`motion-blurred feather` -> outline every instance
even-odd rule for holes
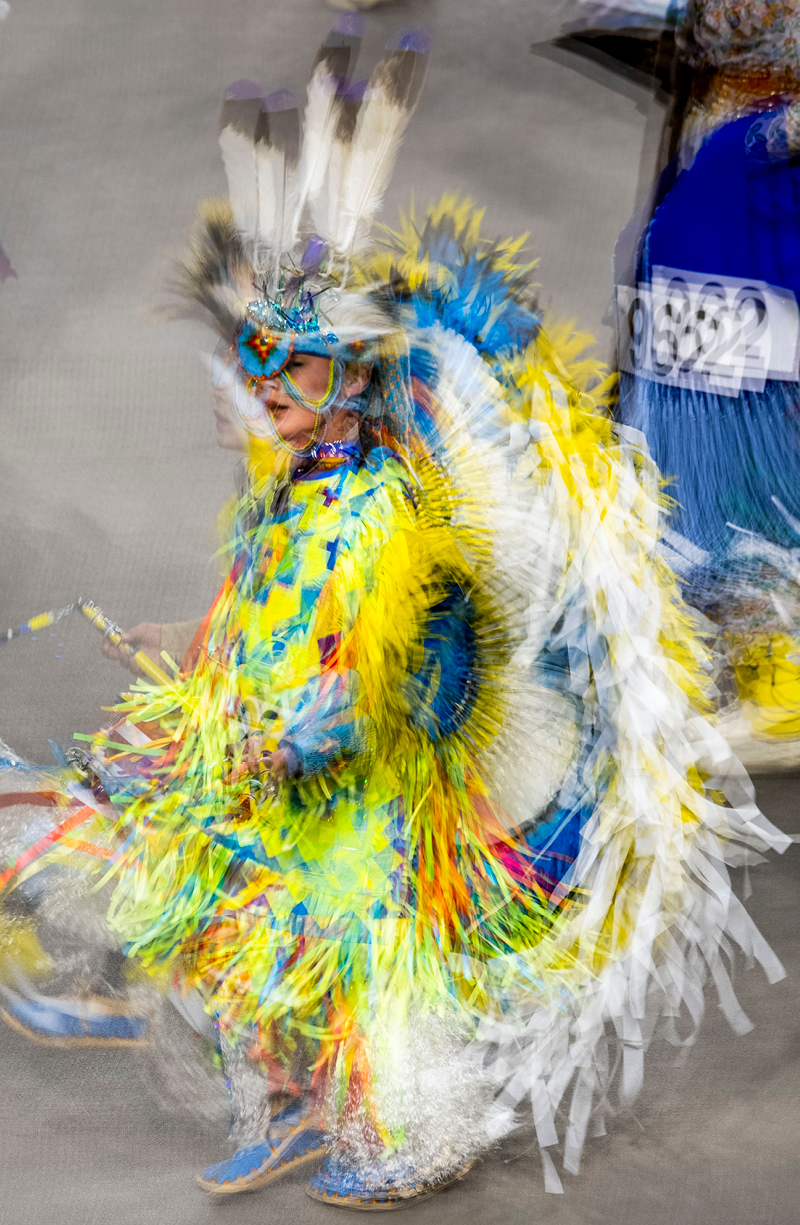
[[[232,343],[244,317],[245,303],[252,298],[254,291],[252,266],[245,254],[229,203],[224,200],[208,200],[200,206],[198,222],[189,251],[176,265],[176,277],[171,286],[179,300],[179,305],[168,313],[174,316],[196,318],[208,323],[207,314],[211,315],[215,327],[223,338]]]
[[[299,118],[296,100],[289,91],[282,90],[272,94],[264,100],[256,131],[256,161],[259,209],[258,220],[258,245],[255,254],[256,272],[273,272],[280,264],[281,256],[293,248],[296,237],[296,220],[298,196]]]
[[[403,134],[420,95],[427,69],[428,50],[426,37],[416,32],[404,36],[397,50],[378,65],[371,78],[365,101],[359,109],[350,141],[346,170],[341,179],[335,244],[346,262],[368,242],[374,217],[381,205],[397,157]],[[342,131],[343,144],[348,134]]]
[[[256,133],[263,100],[263,90],[252,81],[240,80],[231,85],[226,92],[221,118],[219,139],[229,190],[229,196],[235,225],[243,244],[255,244],[258,236],[259,205],[255,147]]]
[[[304,119],[303,144],[299,175],[299,194],[297,224],[301,222],[303,210],[308,202],[312,212],[324,188],[333,138],[341,110],[343,95],[360,46],[360,19],[354,14],[348,14],[333,29],[317,54],[308,88],[308,98]]]
[[[343,239],[346,232],[343,222],[342,210],[348,177],[354,135],[363,101],[369,83],[365,80],[352,84],[343,91],[338,101],[335,128],[330,139],[326,175],[313,203],[312,218],[316,231],[327,240],[333,249],[341,251]]]

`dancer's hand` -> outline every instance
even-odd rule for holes
[[[127,643],[135,649],[144,653],[156,664],[163,668],[160,655],[162,640],[162,625],[155,623],[141,623],[122,635],[122,642]],[[139,670],[133,657],[119,647],[112,645],[108,639],[103,639],[102,652],[106,658],[116,661],[135,675],[139,675]]]
[[[240,762],[230,771],[226,781],[233,783],[248,775],[257,775],[265,771],[279,782],[286,777],[287,767],[283,751],[279,749],[272,752],[263,752],[263,737],[256,735],[248,736],[241,747]],[[236,746],[231,746],[229,751],[232,756],[236,757]]]

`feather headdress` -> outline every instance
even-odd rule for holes
[[[419,98],[427,67],[427,38],[419,32],[409,33],[392,42],[368,81],[353,85],[351,78],[360,43],[360,19],[350,13],[338,21],[318,53],[312,71],[302,125],[296,100],[285,90],[266,95],[254,81],[238,81],[227,90],[221,118],[220,142],[229,190],[229,202],[205,203],[191,252],[180,266],[182,296],[211,321],[229,344],[249,344],[247,370],[250,376],[269,375],[286,347],[277,337],[290,335],[296,348],[331,355],[397,328],[384,302],[367,287],[349,288],[351,268],[369,246],[373,222],[388,185],[405,128]]]

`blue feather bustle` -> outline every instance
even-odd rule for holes
[[[479,237],[475,223],[479,217],[466,201],[466,206],[427,216],[421,229],[416,227],[413,216],[408,220],[415,240],[414,259],[428,270],[420,286],[407,284],[400,269],[393,284],[397,301],[413,305],[418,329],[426,329],[437,323],[457,333],[475,347],[481,356],[490,361],[522,351],[534,340],[541,326],[541,317],[536,304],[530,274],[533,264],[511,265],[508,247]],[[407,237],[390,233],[384,244],[392,252],[408,254]]]
[[[412,229],[415,246],[408,242],[409,234],[391,236],[389,247],[413,258],[426,273],[413,283],[403,275],[401,259],[390,280],[393,296],[392,308],[414,312],[408,334],[416,338],[403,361],[404,376],[410,388],[414,429],[436,455],[444,446],[424,392],[437,390],[439,375],[436,352],[424,342],[431,329],[441,328],[457,334],[476,349],[491,374],[504,384],[508,376],[502,363],[525,352],[536,339],[542,326],[531,277],[532,264],[519,264],[509,259],[508,247],[479,238],[473,210],[461,211],[454,200],[451,210],[427,216],[421,227]],[[584,730],[583,747],[545,812],[520,829],[541,886],[549,893],[567,881],[577,858],[583,826],[597,808],[596,775],[598,757],[608,746],[600,742],[590,720]],[[584,717],[571,674],[576,666],[582,677],[589,651],[582,626],[560,626],[531,667],[531,680],[573,699],[577,721]],[[448,668],[441,673],[459,681],[454,690],[459,691],[461,672],[466,666],[471,647],[467,641],[439,643],[448,655]],[[445,723],[459,703],[446,701],[450,694],[440,691],[438,698],[448,709],[438,713]],[[475,426],[477,434],[498,427],[487,421]]]
[[[507,274],[497,268],[491,257],[491,248],[486,254],[465,252],[454,240],[433,242],[426,253],[432,262],[447,270],[449,277],[442,282],[431,284],[429,297],[416,296],[414,302],[419,327],[428,327],[438,320],[442,326],[461,334],[485,358],[491,359],[523,350],[535,337],[541,325],[540,314],[529,305],[516,299]]]
[[[508,247],[479,237],[476,223],[480,218],[469,202],[452,199],[450,208],[433,210],[417,228],[412,212],[405,234],[388,231],[383,244],[398,260],[388,280],[391,311],[405,315],[405,326],[411,342],[407,355],[401,356],[402,378],[410,389],[410,407],[415,432],[435,454],[443,444],[425,395],[416,394],[419,387],[435,392],[439,381],[438,360],[425,335],[435,326],[456,333],[476,349],[494,376],[503,380],[502,361],[525,351],[537,336],[542,325],[530,278],[531,264],[511,264]],[[415,264],[414,274],[408,275],[404,265],[410,256]]]

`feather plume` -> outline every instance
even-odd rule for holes
[[[364,97],[369,85],[369,81],[361,81],[350,85],[340,93],[337,106],[335,127],[330,138],[326,173],[322,184],[313,201],[312,219],[316,232],[325,239],[333,249],[341,249],[341,239],[342,222],[341,211],[348,178],[354,133],[356,129]]]
[[[170,286],[179,298],[175,309],[168,312],[173,317],[199,318],[207,323],[209,314],[215,328],[227,342],[233,341],[244,317],[246,302],[252,298],[254,291],[252,266],[244,251],[229,203],[224,200],[208,200],[201,205],[197,224],[189,251],[175,266],[176,275]]]
[[[289,297],[314,276],[344,286],[353,257],[368,243],[373,219],[383,199],[406,125],[418,99],[427,66],[427,40],[417,34],[405,35],[377,67],[369,82],[349,85],[349,74],[360,44],[361,22],[353,13],[342,17],[317,54],[309,86],[301,157],[298,108],[292,95],[283,90],[264,98],[258,84],[240,80],[227,90],[222,114],[220,141],[230,191],[230,235],[218,243],[207,225],[200,259],[195,248],[193,270],[183,278],[184,294],[213,312],[222,331],[229,332],[233,316],[241,317],[242,293],[253,292],[275,299],[285,291]],[[233,272],[228,259],[231,234],[236,240],[236,267]],[[208,271],[214,257],[220,260],[219,274],[215,280]],[[250,264],[249,289],[241,266]]]
[[[296,101],[288,91],[282,90],[267,97],[264,101],[256,129],[255,150],[258,191],[258,242],[254,255],[254,266],[257,272],[275,276],[283,254],[293,248],[296,240],[296,221],[298,192],[299,116]]]
[[[345,106],[337,131],[335,145],[341,146],[341,165],[335,216],[328,217],[332,229],[330,240],[346,263],[368,243],[374,217],[380,207],[396,160],[403,134],[420,95],[427,68],[427,46],[420,35],[405,35],[396,50],[377,66],[370,81],[364,102],[359,106],[353,124]]]
[[[259,224],[259,206],[255,148],[256,133],[262,106],[263,92],[253,81],[241,80],[230,86],[226,92],[221,118],[219,139],[229,190],[229,197],[235,225],[244,246],[257,243]]]
[[[308,205],[313,215],[324,187],[333,138],[338,124],[346,88],[360,45],[360,33],[354,33],[352,21],[338,23],[318,52],[309,84],[304,120],[303,144],[299,175],[299,195],[296,225],[300,226],[304,209]],[[346,30],[338,30],[338,25],[347,26]]]

